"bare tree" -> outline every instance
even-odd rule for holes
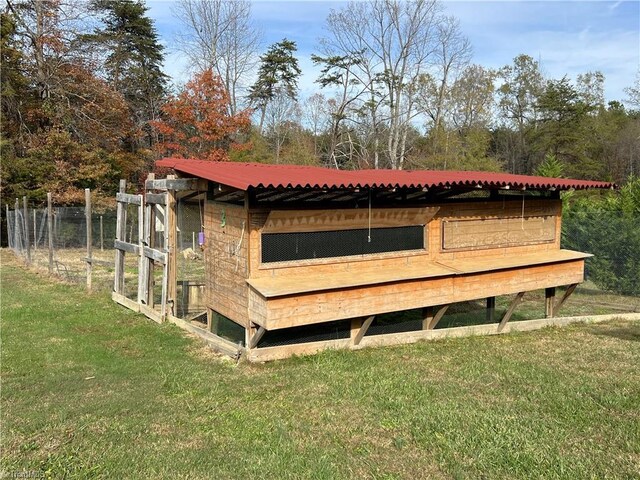
[[[282,148],[289,137],[294,126],[299,125],[301,117],[301,111],[298,102],[282,91],[278,91],[265,109],[265,136],[273,148],[275,155],[275,163],[280,163]]]
[[[184,26],[184,30],[178,35],[177,42],[180,50],[188,56],[192,68],[200,71],[212,69],[222,78],[230,97],[230,114],[236,114],[247,86],[248,78],[259,60],[257,54],[263,33],[251,22],[251,2],[247,0],[179,0],[175,8],[174,13]]]
[[[366,2],[355,2],[338,11],[332,11],[327,20],[327,29],[330,35],[322,40],[321,45],[325,54],[358,58],[358,62],[351,67],[352,74],[368,89],[361,102],[361,112],[369,112],[373,135],[376,139],[384,131],[386,161],[392,169],[402,168],[408,148],[407,141],[412,122],[420,113],[417,103],[419,80],[437,65],[444,62],[450,69],[468,54],[468,43],[460,36],[457,22],[441,14],[441,7],[437,0],[370,0]]]

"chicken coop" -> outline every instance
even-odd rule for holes
[[[123,258],[126,252],[136,254],[140,265],[137,299],[125,299],[118,278],[117,258],[114,299],[159,321],[169,320],[199,335],[220,351],[258,362],[332,348],[351,348],[412,342],[450,334],[501,333],[516,329],[531,329],[550,324],[567,297],[584,278],[585,253],[560,248],[562,213],[561,190],[614,187],[612,183],[481,172],[373,170],[344,171],[306,166],[252,164],[167,158],[157,162],[158,166],[172,169],[175,175],[163,180],[148,179],[145,195],[118,194],[119,205],[132,201],[139,207],[141,222],[137,245],[115,240]],[[180,279],[176,277],[176,205],[181,201],[199,202],[203,219],[197,242],[203,258],[204,285],[195,316],[180,318],[175,306]],[[487,320],[483,325],[451,328],[438,328],[450,305],[481,300]],[[544,290],[545,320],[509,322],[525,292]],[[408,328],[398,329],[379,320],[389,313],[409,311],[420,317]],[[497,296],[511,296],[509,306],[498,315],[495,302]],[[161,239],[154,232],[159,208],[164,210]],[[149,273],[160,266],[163,274],[155,278]]]

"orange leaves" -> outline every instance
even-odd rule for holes
[[[162,109],[164,119],[152,123],[160,138],[157,148],[161,156],[180,156],[216,160],[228,160],[227,152],[230,148],[243,145],[240,137],[248,130],[250,125],[249,112],[245,111],[235,115],[230,115],[229,110],[230,98],[221,79],[208,70],[196,75],[177,96],[170,98]]]

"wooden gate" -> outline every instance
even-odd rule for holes
[[[119,191],[116,196],[117,204],[117,220],[115,246],[115,270],[114,287],[112,295],[113,300],[135,311],[141,312],[149,318],[159,323],[176,317],[177,279],[177,226],[176,191],[206,191],[206,184],[197,179],[180,179],[170,176],[162,180],[156,180],[151,173],[145,183],[145,195],[134,195],[125,193],[126,181],[121,179]],[[127,255],[135,255],[138,273],[135,283],[137,290],[127,288],[126,279]],[[137,242],[133,242],[131,233],[127,242],[127,213],[131,204],[137,207]],[[159,302],[154,294],[159,282],[160,286]],[[161,267],[161,279],[157,273],[157,267]]]

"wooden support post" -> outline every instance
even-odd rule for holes
[[[85,210],[86,232],[86,250],[87,254],[86,269],[86,285],[88,290],[92,290],[92,216],[91,193],[90,188],[85,188]]]
[[[522,299],[525,292],[519,292],[513,300],[509,306],[506,312],[500,322],[498,328],[498,332],[502,331],[511,317],[516,307]]]
[[[434,315],[433,312],[433,307],[429,306],[422,309],[422,330],[428,330],[430,325],[433,320]]]
[[[144,199],[142,195],[139,195],[140,201],[138,207],[138,275],[138,294],[137,299],[138,303],[146,303],[146,284],[145,286],[147,275],[145,269],[147,262],[144,253]]]
[[[358,317],[359,318],[354,318],[351,320],[350,331],[350,340],[353,345],[355,338],[357,335],[362,325],[362,318]]]
[[[486,300],[486,319],[487,323],[494,323],[495,321],[495,297],[488,297]]]
[[[11,228],[9,218],[10,212],[8,203],[5,204],[6,212],[6,217],[7,233],[7,237],[9,244],[10,246],[11,244],[11,240],[10,242],[11,237],[13,234],[13,232],[11,232]]]
[[[48,239],[48,270],[50,274],[53,273],[53,251],[54,247],[53,240],[53,212],[52,199],[52,195],[49,191],[47,194],[47,217]]]
[[[104,216],[100,215],[99,220],[100,220],[99,224],[100,228],[100,249],[102,253],[104,250],[104,245],[103,226],[103,217]]]
[[[553,308],[553,312],[555,316],[556,315],[565,302],[572,294],[575,290],[578,285],[577,283],[568,286],[560,300],[557,302]]]
[[[34,252],[38,251],[37,250],[37,227],[36,214],[36,210],[34,207],[33,212],[33,240]]]
[[[26,254],[27,264],[31,264],[31,246],[29,228],[29,223],[27,203],[27,197],[23,195],[23,216],[24,232],[24,236],[26,248]]]
[[[363,322],[360,318],[358,323],[354,325],[352,320],[352,326],[351,335],[352,343],[355,347],[355,345],[359,345],[362,339],[366,333],[373,321],[376,315],[368,316]],[[355,325],[357,328],[354,335],[354,327]]]
[[[165,209],[165,213],[167,222],[167,239],[168,243],[167,247],[168,257],[168,287],[167,291],[169,308],[172,315],[176,315],[177,285],[177,207],[176,194],[175,190],[168,190],[167,195],[167,204]],[[174,179],[174,176],[168,176],[167,179]]]
[[[250,349],[256,348],[259,342],[266,332],[266,330],[264,327],[260,326],[251,336],[249,341],[247,345],[248,345],[249,350]]]
[[[125,252],[119,249],[116,249],[115,256],[115,267],[114,290],[117,294],[124,295],[124,276],[125,256]],[[116,241],[124,241],[126,226],[126,208],[122,202],[117,202]],[[119,193],[125,193],[126,189],[126,180],[121,179],[119,185]]]
[[[552,318],[554,315],[554,306],[556,290],[555,287],[545,288],[545,318]]]
[[[442,318],[450,306],[448,304],[446,305],[440,306],[437,311],[428,327],[428,330],[433,330]]]
[[[22,249],[22,237],[20,234],[20,226],[19,215],[20,211],[19,202],[18,198],[15,199],[14,214],[14,245],[16,249],[21,255],[23,254]]]

